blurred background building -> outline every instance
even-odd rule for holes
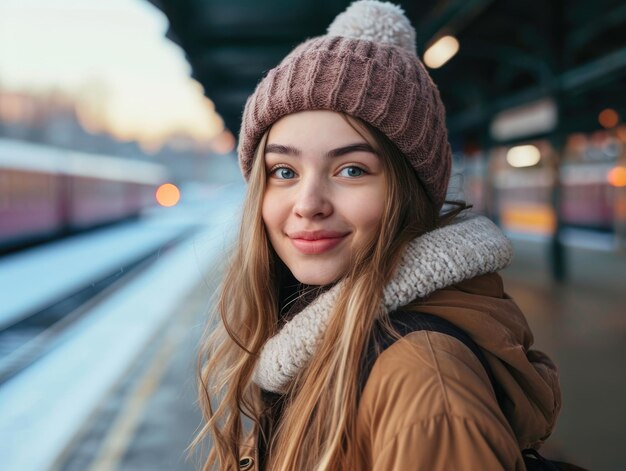
[[[243,190],[234,153],[243,105],[261,77],[303,39],[324,33],[330,23],[351,1],[332,0],[0,0],[0,255],[0,468],[14,470],[193,469],[183,452],[200,420],[193,406],[193,354],[233,231]],[[416,27],[418,53],[428,68],[445,102],[455,167],[448,197],[464,199],[503,227],[514,243],[518,258],[504,273],[506,286],[527,315],[539,346],[560,364],[565,401],[562,417],[546,452],[594,469],[624,469],[626,462],[623,452],[626,384],[620,363],[626,352],[626,252],[626,4],[617,0],[552,0],[525,2],[513,0],[397,0]]]

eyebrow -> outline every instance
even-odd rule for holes
[[[324,156],[328,158],[334,158],[354,152],[368,152],[377,155],[377,153],[368,143],[356,143],[327,151]],[[265,149],[265,153],[273,153],[298,157],[302,154],[300,150],[292,146],[277,144],[268,144]]]

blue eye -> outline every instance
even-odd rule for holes
[[[271,176],[273,176],[279,179],[291,179],[295,178],[295,172],[289,168],[285,167],[279,167],[271,171]]]
[[[345,177],[359,177],[364,175],[365,171],[359,167],[355,166],[349,166],[344,168],[340,171],[339,175]]]

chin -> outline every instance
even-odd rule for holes
[[[307,285],[322,286],[333,283],[341,277],[341,271],[337,269],[326,269],[318,267],[316,269],[300,267],[289,267],[293,275],[299,282]]]

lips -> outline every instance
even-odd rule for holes
[[[287,235],[296,249],[302,253],[308,255],[314,255],[323,253],[331,250],[341,243],[351,233],[347,232],[327,231],[303,231],[290,233]]]

